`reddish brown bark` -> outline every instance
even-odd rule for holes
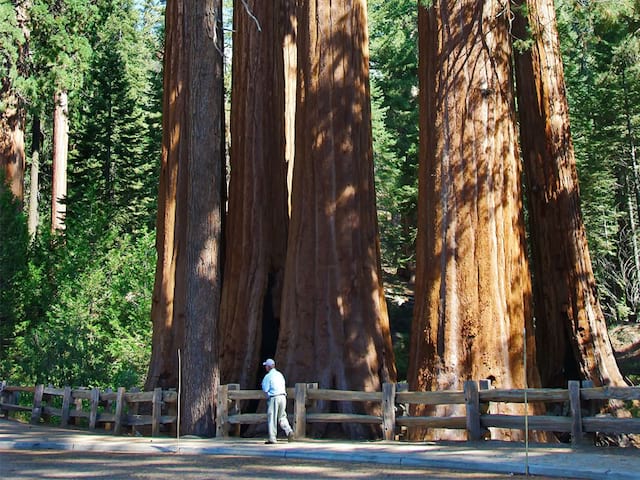
[[[285,73],[283,64],[284,32],[289,20],[285,0],[248,0],[245,7],[239,0],[235,5],[231,132],[231,172],[228,219],[226,234],[225,276],[221,307],[221,374],[223,383],[239,383],[242,388],[255,388],[263,373],[260,359],[274,356],[280,322],[280,309],[288,227],[287,188],[287,168],[285,156]]]
[[[12,107],[5,110],[0,114],[0,169],[2,170],[4,182],[0,185],[0,189],[8,187],[14,196],[18,201],[18,205],[22,204],[24,197],[24,178],[25,160],[24,137],[24,115],[21,109]],[[4,94],[2,98],[6,101]]]
[[[519,159],[517,150],[511,80],[508,15],[500,1],[444,0],[419,9],[420,144],[416,295],[410,351],[408,378],[411,391],[461,389],[465,380],[491,379],[495,388],[520,388],[537,385],[538,376],[535,368],[529,273],[527,263],[521,200]],[[449,431],[415,429],[413,438],[458,438],[464,435]],[[454,407],[416,408],[415,413],[442,416],[465,414]],[[493,435],[501,438],[520,437],[520,432],[497,432]],[[520,410],[497,405],[496,411],[509,413]],[[529,369],[525,374],[525,336]]]
[[[25,148],[24,141],[25,112],[23,104],[16,92],[8,74],[0,79],[0,102],[4,107],[0,113],[0,173],[0,192],[6,187],[10,189],[17,202],[18,208],[22,208],[24,197]],[[14,2],[17,26],[22,32],[24,41],[17,46],[18,54],[16,69],[24,75],[25,69],[25,63],[28,56],[28,41],[30,32],[27,27],[27,14],[30,2]],[[15,66],[5,65],[7,71]]]
[[[373,175],[369,97],[368,48],[365,1],[309,1],[301,2],[298,19],[298,93],[296,123],[296,155],[293,179],[292,209],[282,307],[282,324],[276,357],[290,384],[298,382],[318,382],[321,388],[374,391],[380,390],[383,382],[394,381],[396,375],[386,305],[381,283]],[[343,413],[359,407],[341,401],[336,408]],[[358,428],[352,428],[351,435],[363,434]],[[327,410],[330,405],[322,404],[318,408]]]
[[[553,0],[526,0],[528,20],[518,14],[514,31],[517,37],[526,38],[528,24],[533,42],[532,47],[516,56],[516,70],[521,142],[524,159],[529,207],[534,276],[534,290],[538,352],[538,363],[544,386],[565,387],[568,379],[590,379],[597,385],[626,385],[615,361],[602,310],[599,303],[579,201],[579,189],[564,81],[564,75],[557,31]]]
[[[181,432],[209,436],[214,434],[215,395],[219,381],[218,348],[217,334],[221,285],[222,206],[224,188],[223,139],[221,6],[219,0],[174,0],[168,2],[166,13],[166,32],[162,168],[160,181],[157,242],[158,259],[152,309],[153,333],[152,357],[146,387],[178,387],[178,349],[182,355],[182,407]]]

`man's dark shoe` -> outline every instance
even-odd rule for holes
[[[264,442],[266,443],[264,444],[274,444],[278,443],[276,441],[268,440]]]
[[[288,442],[292,442],[296,439],[294,439],[294,434],[292,430],[288,435],[287,438],[288,438]]]

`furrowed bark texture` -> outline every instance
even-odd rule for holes
[[[528,19],[518,15],[515,24],[516,37],[525,38],[528,22],[533,40],[532,48],[516,55],[516,74],[520,121],[520,130],[529,206],[534,276],[534,292],[539,366],[543,387],[566,387],[567,381],[574,379],[590,379],[597,385],[626,385],[613,354],[603,313],[599,303],[579,200],[579,189],[570,124],[553,0],[529,0],[523,3],[527,7]]]
[[[419,9],[420,65],[420,117],[419,212],[417,250],[416,294],[408,373],[410,389],[419,391],[461,389],[465,380],[491,379],[497,388],[520,388],[537,385],[538,377],[534,367],[535,348],[531,321],[530,282],[526,254],[521,199],[519,161],[516,142],[511,79],[507,6],[497,1],[434,1],[432,7]],[[420,407],[414,413],[445,416],[465,414],[455,407]],[[460,438],[460,434],[448,430],[412,431],[413,438]],[[495,431],[494,438],[520,437],[520,433]],[[524,369],[525,327],[529,376]],[[498,406],[495,411],[510,413],[519,410]]]
[[[396,375],[385,299],[381,283],[373,175],[368,76],[368,45],[365,1],[348,1],[308,0],[301,3],[298,18],[298,50],[299,84],[296,123],[296,156],[293,180],[292,209],[283,297],[282,322],[276,358],[291,385],[297,382],[318,382],[321,388],[374,391],[380,390],[383,382],[394,381]],[[339,401],[337,411],[350,412],[360,407]],[[347,432],[353,436],[367,434],[356,425]],[[319,409],[326,410],[331,406],[324,403]],[[365,406],[366,411],[375,411],[373,406]]]
[[[221,375],[223,383],[239,383],[242,388],[255,388],[263,370],[260,359],[274,356],[280,322],[280,310],[286,251],[288,221],[287,192],[287,166],[285,160],[285,75],[283,63],[284,29],[288,18],[283,16],[287,2],[283,0],[252,0],[247,2],[248,7],[259,23],[259,28],[239,0],[235,3],[234,50],[231,125],[231,172],[228,220],[226,234],[225,276],[221,307]]]
[[[163,160],[159,198],[158,231],[158,261],[152,311],[154,327],[153,350],[147,387],[160,386],[160,382],[176,388],[178,375],[177,348],[182,347],[182,403],[181,434],[214,435],[215,394],[219,383],[219,372],[217,335],[221,287],[222,212],[224,185],[223,144],[221,3],[217,0],[183,0],[167,3],[167,36],[164,107],[166,118],[163,125]]]
[[[163,90],[163,134],[160,178],[159,182],[156,248],[158,254],[155,276],[151,314],[153,327],[151,360],[145,390],[150,390],[157,387],[174,388],[178,386],[178,350],[184,349],[185,283],[175,279],[183,279],[185,264],[178,259],[183,258],[186,241],[186,202],[187,136],[185,131],[187,94],[185,84],[187,80],[184,29],[184,2],[180,0],[167,1],[165,16],[165,48]]]
[[[22,111],[17,108],[7,108],[5,111],[0,113],[0,169],[2,169],[4,182],[0,185],[0,189],[8,187],[21,206],[24,199],[24,179],[25,159],[24,136],[24,116]]]

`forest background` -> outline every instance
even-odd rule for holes
[[[8,83],[28,108],[26,126],[28,169],[25,181],[25,202],[20,204],[5,188],[0,203],[0,378],[19,384],[43,383],[107,387],[144,385],[150,356],[152,331],[150,311],[156,261],[155,225],[159,175],[163,49],[163,3],[153,0],[67,0],[64,9],[55,9],[56,2],[34,0],[29,26],[31,56],[27,70],[20,68],[18,45],[25,39],[13,1],[0,0],[0,51],[3,61],[3,93]],[[640,118],[640,2],[632,0],[558,0],[556,5],[580,184],[581,202],[601,303],[611,332],[637,325],[640,302],[640,171],[636,154],[636,139]],[[417,66],[417,8],[415,0],[369,1],[369,13],[373,131],[377,203],[387,299],[400,380],[404,379],[408,354],[417,213],[418,117]],[[63,235],[51,229],[53,99],[62,84],[68,89],[69,126],[68,187]],[[226,89],[230,93],[232,8],[225,8]],[[638,366],[632,364],[624,370],[631,381],[638,383]],[[0,111],[4,114],[10,105],[3,96]],[[231,98],[226,96],[227,122]],[[39,176],[32,175],[37,164]]]

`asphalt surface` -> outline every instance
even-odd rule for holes
[[[327,440],[282,441],[275,445],[264,445],[264,439],[216,439],[118,436],[42,425],[35,426],[0,418],[0,478],[170,478],[229,478],[244,478],[238,472],[263,464],[274,465],[274,475],[264,478],[423,478],[430,469],[474,473],[495,474],[487,476],[463,476],[427,474],[429,478],[506,478],[514,474],[569,479],[593,479],[640,480],[640,450],[631,448],[582,447],[574,449],[566,445],[528,444],[490,441],[474,442],[358,442]],[[39,463],[48,465],[50,459],[47,454],[57,454],[55,458],[69,458],[67,470],[75,461],[83,476],[20,476],[28,464],[32,469]],[[144,467],[137,471],[147,473],[152,476],[118,476],[117,468],[106,463],[107,458],[120,459],[113,465],[142,462]],[[224,470],[209,476],[194,471],[195,476],[187,477],[184,469],[166,468],[162,464],[178,465],[186,461],[210,470],[215,464]],[[87,475],[96,464],[107,470],[108,476]],[[374,469],[363,476],[354,476],[360,467]],[[295,468],[284,477],[279,469],[284,466]],[[258,478],[265,475],[250,472],[246,478]],[[161,469],[154,475],[149,469],[154,465]],[[333,473],[319,474],[321,466]],[[229,471],[224,469],[223,462],[230,462]],[[297,469],[311,468],[316,474]],[[406,476],[389,476],[395,471]],[[167,471],[169,476],[165,477],[160,473]]]

